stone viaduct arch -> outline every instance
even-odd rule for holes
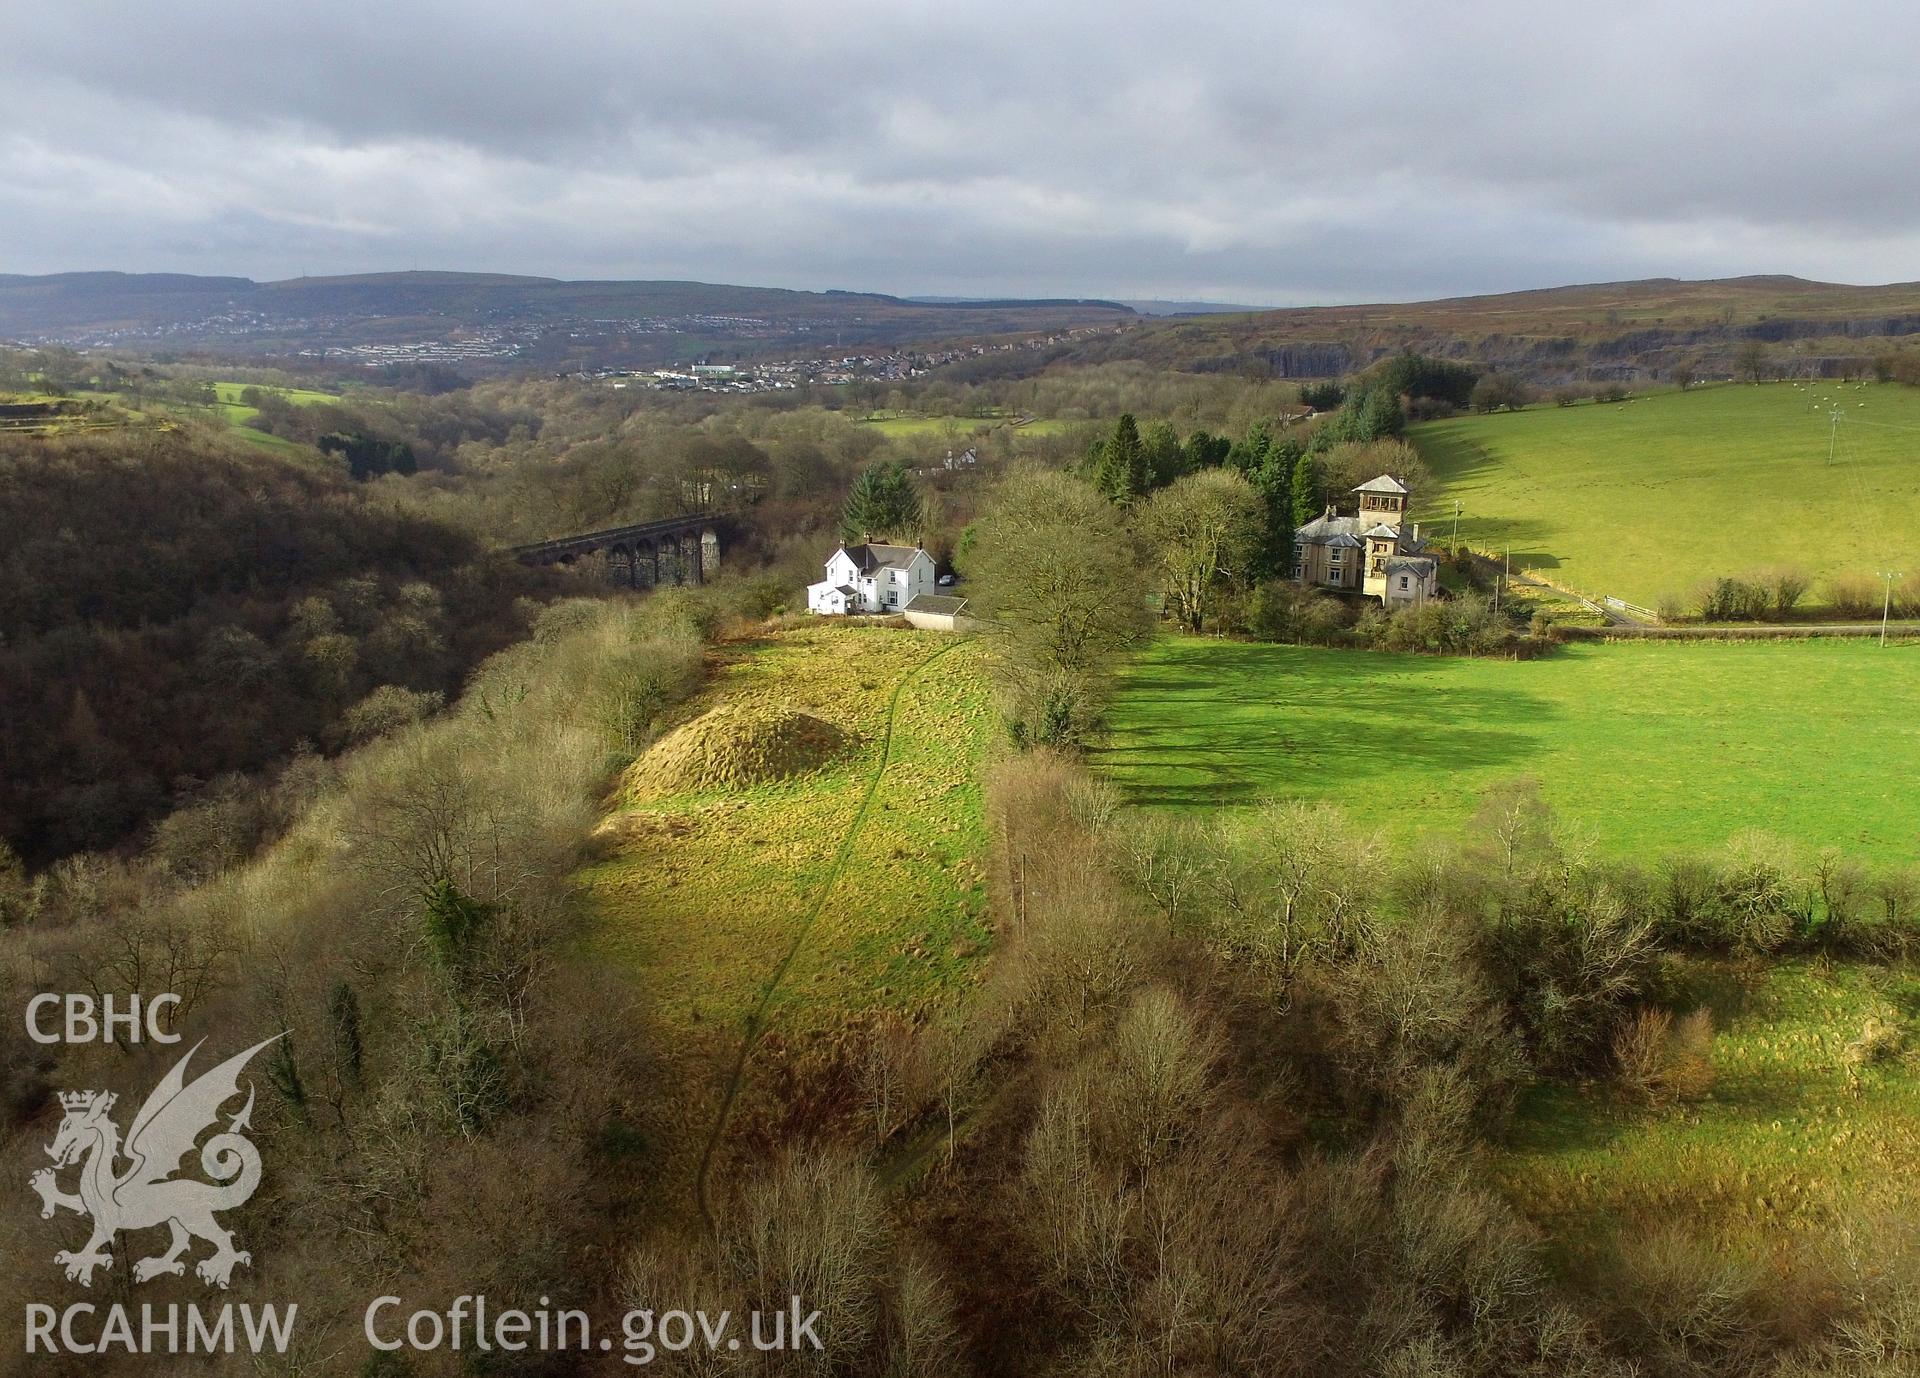
[[[606,559],[612,580],[625,586],[638,588],[662,585],[702,584],[720,568],[723,532],[731,536],[727,518],[714,514],[693,514],[556,538],[511,548],[511,552],[521,563],[533,566],[569,565],[586,556],[601,555]]]

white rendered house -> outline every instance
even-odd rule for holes
[[[900,613],[918,596],[936,591],[936,564],[923,548],[869,543],[838,548],[825,564],[826,579],[807,587],[809,611],[828,615]]]

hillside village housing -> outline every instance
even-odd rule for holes
[[[1387,606],[1421,603],[1438,593],[1438,561],[1427,553],[1416,522],[1409,531],[1403,524],[1412,494],[1398,480],[1384,474],[1357,487],[1358,509],[1353,515],[1338,515],[1330,504],[1322,516],[1296,530],[1293,580],[1300,585],[1357,592],[1380,599]]]

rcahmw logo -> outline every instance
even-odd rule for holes
[[[219,1129],[222,1108],[241,1093],[240,1074],[252,1057],[284,1034],[274,1036],[230,1058],[189,1082],[186,1070],[200,1043],[188,1051],[149,1094],[122,1134],[111,1113],[117,1096],[101,1089],[62,1093],[63,1119],[47,1151],[55,1166],[34,1172],[29,1184],[41,1199],[43,1220],[64,1209],[89,1218],[93,1228],[83,1248],[59,1250],[51,1257],[67,1279],[91,1288],[94,1274],[114,1267],[112,1248],[120,1234],[166,1227],[170,1238],[166,1250],[138,1260],[131,1269],[135,1284],[165,1275],[183,1276],[196,1242],[212,1246],[192,1267],[201,1282],[225,1290],[236,1268],[252,1262],[216,1217],[247,1202],[259,1185],[262,1172],[259,1151],[247,1136],[255,1098],[249,1082],[244,1103]],[[236,1337],[231,1308],[222,1307],[211,1320],[193,1305],[183,1321],[178,1307],[141,1306],[138,1325],[124,1305],[109,1306],[91,1344],[81,1333],[97,1309],[83,1302],[60,1310],[45,1304],[28,1305],[27,1351],[96,1353],[115,1346],[142,1353],[152,1343],[169,1352],[230,1349]],[[243,1307],[241,1340],[253,1349],[284,1348],[298,1307],[289,1305],[282,1319],[274,1307]],[[218,1130],[199,1148],[199,1168],[209,1180],[174,1176],[209,1128]],[[62,1190],[58,1173],[78,1165],[76,1191]]]

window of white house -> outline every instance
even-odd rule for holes
[[[1400,578],[1399,585],[1402,590],[1408,589],[1409,585],[1409,580],[1408,576],[1402,575]]]
[[[1329,565],[1338,565],[1342,563],[1343,555],[1343,550],[1339,548],[1333,548],[1329,554]]]

